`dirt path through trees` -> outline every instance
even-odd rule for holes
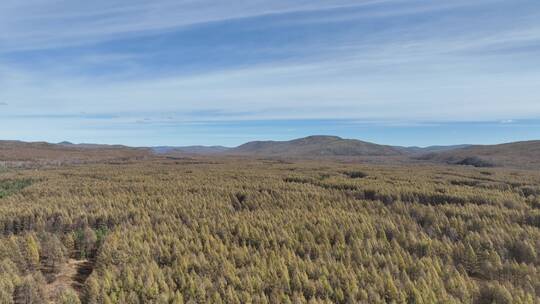
[[[92,262],[86,259],[82,260],[70,259],[61,269],[52,282],[46,285],[45,289],[47,301],[52,301],[60,291],[72,288],[79,294],[81,293],[85,282],[87,278],[91,273],[93,268]]]

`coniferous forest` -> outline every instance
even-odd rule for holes
[[[216,158],[153,159],[130,163],[87,164],[25,169],[0,169],[0,303],[347,303],[540,303],[540,172],[523,170],[423,165],[383,165],[312,161],[289,162],[260,159]]]

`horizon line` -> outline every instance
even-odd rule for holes
[[[532,139],[511,141],[504,141],[488,144],[469,143],[455,144],[444,144],[422,145],[396,145],[364,140],[360,138],[345,137],[337,135],[327,134],[314,134],[300,137],[294,137],[286,140],[264,139],[251,140],[238,145],[231,146],[211,144],[176,145],[170,145],[166,144],[162,145],[134,145],[118,143],[82,142],[75,142],[70,140],[66,140],[58,142],[54,142],[45,140],[33,140],[29,141],[16,139],[0,139],[0,142],[14,142],[30,144],[36,144],[67,145],[80,146],[87,145],[110,146],[108,147],[119,146],[136,149],[165,147],[174,148],[199,147],[220,147],[229,149],[233,149],[245,144],[252,142],[285,142],[312,137],[335,137],[341,140],[354,140],[384,146],[407,148],[420,148],[441,147],[464,146],[491,146],[516,143],[540,141],[540,138],[536,139]]]

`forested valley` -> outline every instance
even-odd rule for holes
[[[136,162],[70,165],[23,169],[0,169],[0,303],[175,303],[540,303],[540,172],[523,170],[425,165],[384,165],[318,161],[285,162],[270,159],[202,158],[158,158]]]

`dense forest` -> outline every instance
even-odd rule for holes
[[[0,169],[0,303],[378,303],[540,303],[540,173],[526,170],[418,165],[395,166],[329,162],[289,162],[270,160],[240,160],[232,158],[156,159],[131,163],[74,165],[36,169]]]

